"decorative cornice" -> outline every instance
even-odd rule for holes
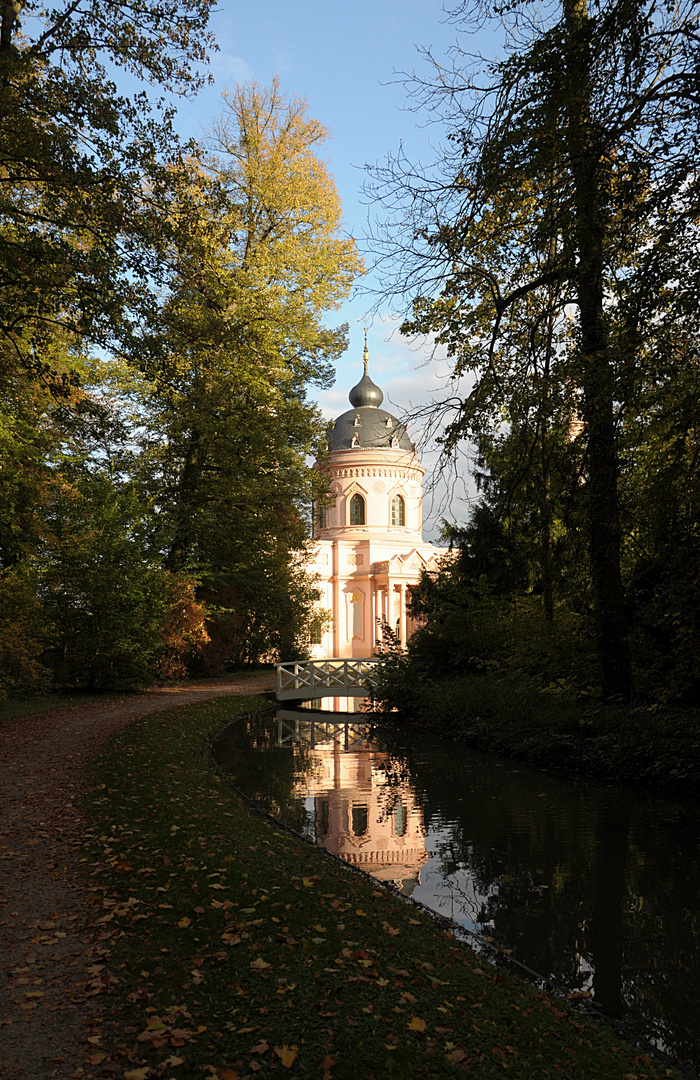
[[[343,468],[331,466],[328,471],[333,478],[342,478],[381,477],[412,480],[420,483],[421,476],[424,471],[422,466],[392,467],[351,467]]]

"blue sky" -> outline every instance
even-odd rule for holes
[[[410,157],[430,161],[434,152],[431,145],[441,133],[407,108],[407,96],[399,72],[428,71],[420,50],[428,48],[442,61],[457,38],[455,27],[448,22],[440,0],[356,0],[351,4],[328,0],[303,0],[295,4],[274,0],[245,4],[223,0],[210,24],[221,51],[213,55],[210,69],[215,81],[193,100],[178,103],[178,126],[182,134],[199,136],[209,121],[221,112],[221,92],[234,83],[253,80],[268,86],[275,75],[280,77],[283,92],[307,99],[309,112],[329,129],[331,137],[323,149],[341,198],[346,229],[359,240],[366,232],[367,209],[362,193],[365,164],[379,162],[403,143]],[[428,352],[401,337],[387,309],[374,317],[369,330],[370,372],[385,393],[386,405],[398,413],[424,403],[444,387],[445,363],[426,363]],[[338,313],[330,313],[327,320],[350,323],[349,349],[338,364],[335,388],[314,395],[327,416],[334,416],[348,408],[347,391],[360,378],[364,323],[374,298],[362,294],[362,285]],[[464,517],[465,507],[454,503],[453,517]],[[429,466],[434,455],[426,453],[424,460]],[[428,525],[426,533],[434,536],[435,528]]]

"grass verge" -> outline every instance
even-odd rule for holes
[[[185,707],[136,721],[113,738],[94,762],[94,787],[87,804],[94,825],[88,839],[88,860],[101,964],[95,965],[100,985],[111,985],[112,995],[104,1009],[102,1043],[118,1075],[133,1080],[191,1077],[243,1080],[275,1074],[299,1080],[346,1080],[478,1076],[546,1077],[642,1080],[679,1075],[619,1040],[609,1028],[588,1022],[560,1002],[484,964],[421,912],[327,857],[324,853],[254,814],[208,767],[203,747],[228,720],[265,704],[258,698],[234,698]]]

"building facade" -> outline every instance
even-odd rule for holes
[[[349,393],[351,409],[339,416],[330,432],[328,460],[315,466],[328,472],[333,505],[314,507],[315,551],[309,570],[317,575],[322,607],[333,614],[331,624],[311,646],[311,657],[369,657],[376,652],[387,624],[401,642],[406,642],[415,628],[407,609],[411,589],[418,583],[422,569],[435,570],[444,551],[422,540],[422,484],[424,472],[404,424],[382,408],[383,392],[369,378],[367,346],[365,342],[363,378]]]

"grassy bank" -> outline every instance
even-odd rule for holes
[[[145,1078],[215,1077],[233,1080],[271,1075],[340,1080],[500,1075],[505,1068],[512,1077],[649,1078],[678,1075],[616,1038],[609,1028],[588,1023],[562,1003],[484,964],[421,912],[254,814],[209,768],[202,748],[230,717],[262,705],[260,699],[235,698],[183,708],[135,722],[113,739],[94,763],[94,789],[87,806],[94,825],[89,838],[88,865],[102,965],[96,964],[96,981],[112,990],[104,1007],[98,1057],[121,1077]]]
[[[700,789],[700,713],[696,710],[667,709],[657,706],[621,707],[592,700],[555,686],[544,687],[520,677],[476,673],[455,680],[418,682],[398,667],[389,677],[380,693],[381,704],[398,708],[400,717],[405,721],[484,750],[545,767],[558,768],[608,781],[632,783],[674,794],[696,795]]]

